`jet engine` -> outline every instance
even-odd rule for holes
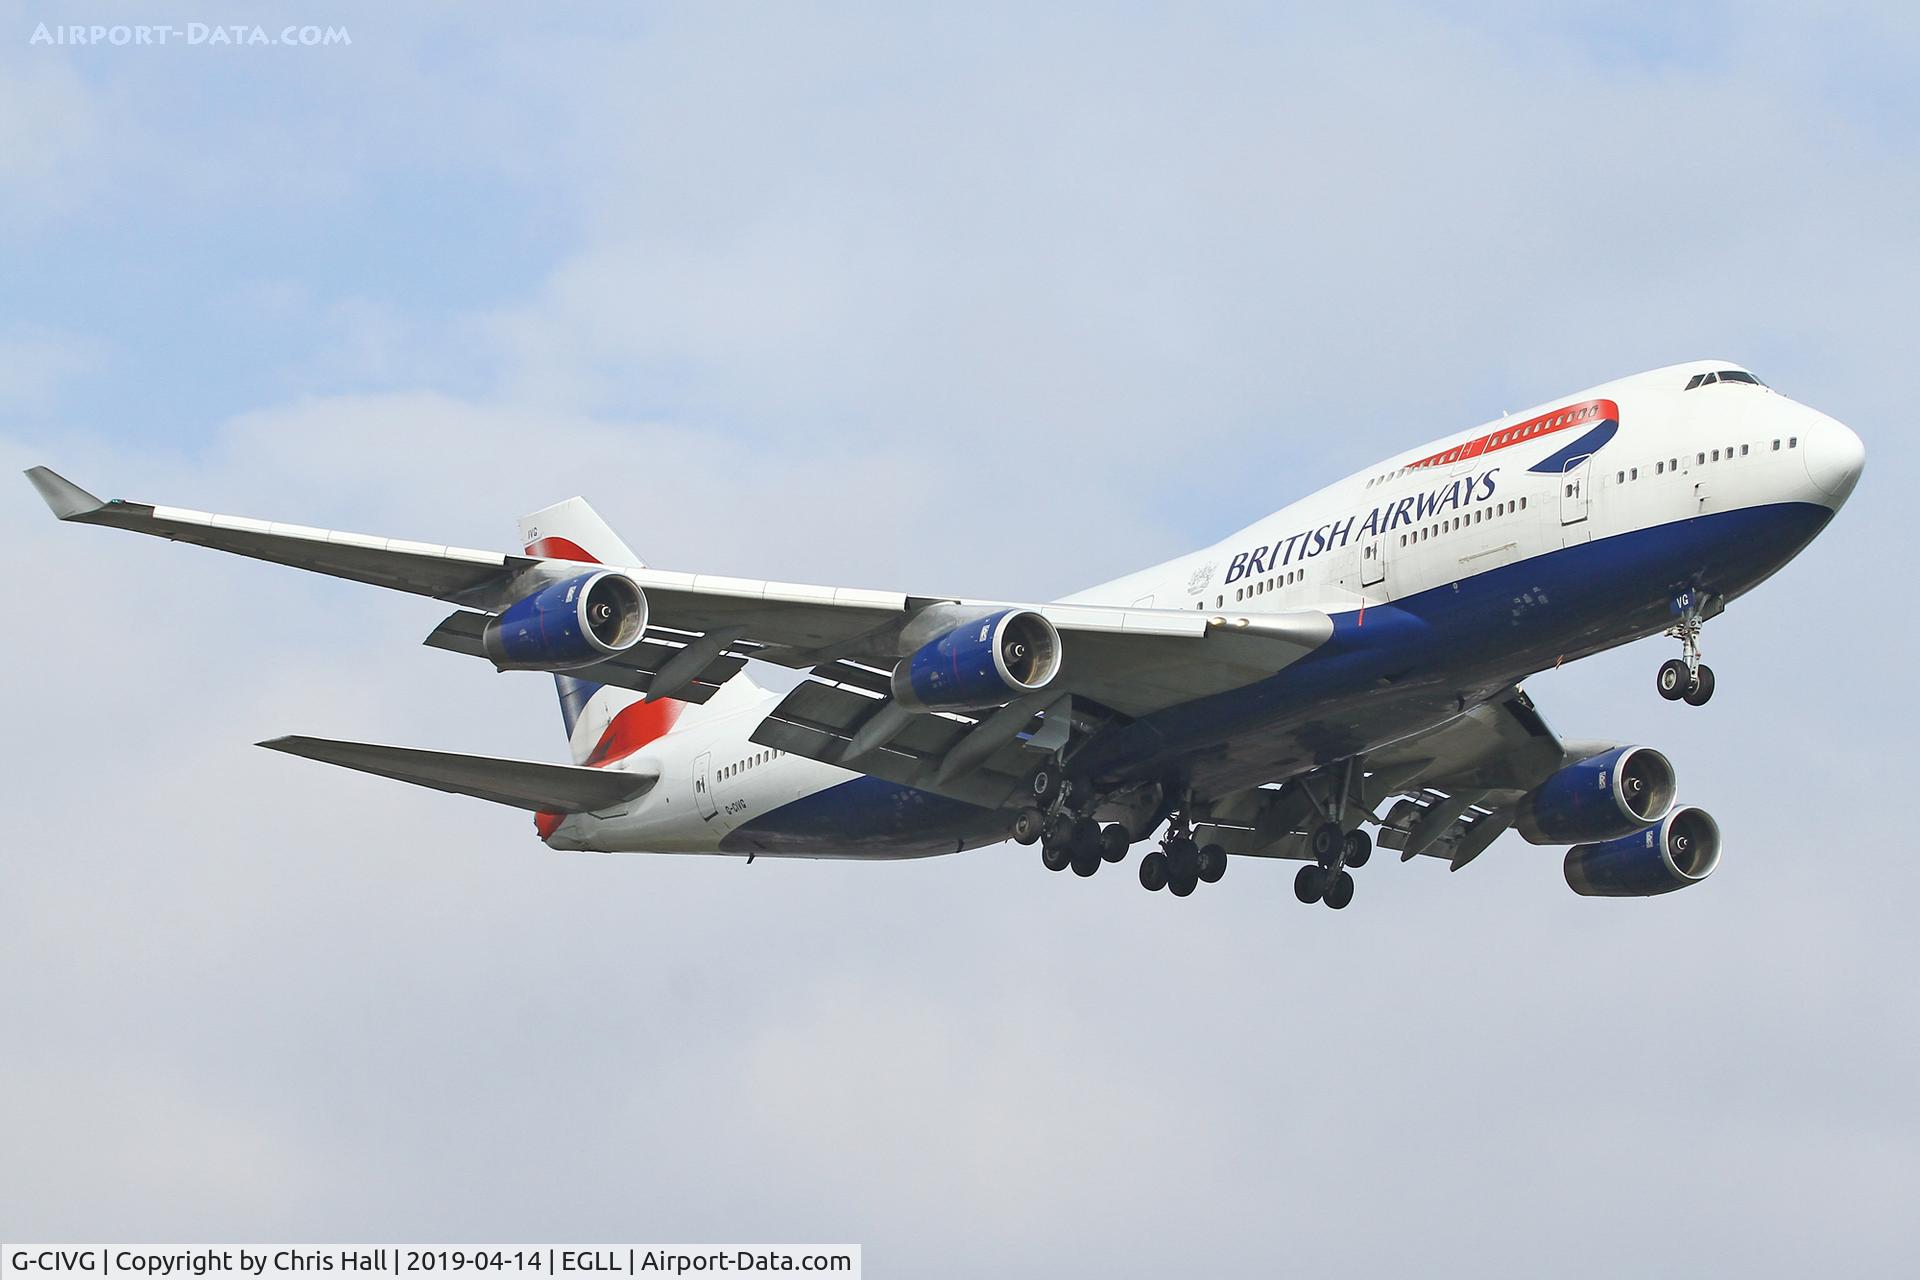
[[[554,583],[510,605],[487,624],[482,637],[483,648],[497,668],[562,672],[588,666],[634,647],[645,633],[648,611],[645,595],[637,583],[622,573],[600,570]]]
[[[1664,755],[1647,747],[1618,747],[1563,768],[1518,803],[1515,827],[1527,841],[1538,844],[1566,844],[1583,841],[1601,841],[1624,837],[1665,816],[1676,796],[1676,777],[1672,766]]]
[[[1571,889],[1584,896],[1652,896],[1687,887],[1707,877],[1717,866],[1722,842],[1717,824],[1703,809],[1682,806],[1658,823],[1632,835],[1612,841],[1574,846],[1565,857],[1564,874]]]
[[[893,696],[906,709],[918,711],[956,711],[995,707],[1023,694],[1043,688],[1054,678],[1060,666],[1061,648],[1058,631],[1046,617],[1030,610],[1008,609],[982,617],[949,630],[925,644],[895,667],[891,681]]]

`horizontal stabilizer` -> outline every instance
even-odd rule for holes
[[[421,786],[539,812],[569,813],[592,812],[617,806],[649,791],[658,779],[658,772],[644,773],[495,758],[300,736],[286,736],[262,742],[260,746]]]

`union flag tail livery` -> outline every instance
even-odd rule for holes
[[[1139,884],[1184,898],[1236,866],[1235,882],[1257,882],[1261,860],[1292,860],[1300,901],[1344,909],[1376,845],[1462,869],[1506,833],[1559,851],[1565,883],[1582,896],[1650,896],[1699,885],[1719,864],[1722,829],[1703,809],[1678,803],[1678,770],[1651,747],[1558,736],[1519,685],[1530,674],[1653,635],[1676,641],[1646,695],[1702,708],[1717,684],[1701,653],[1703,627],[1809,547],[1849,497],[1865,465],[1855,433],[1725,360],[1702,360],[1612,380],[1399,452],[1189,553],[1052,601],[1028,603],[734,578],[649,568],[577,497],[524,519],[521,555],[455,548],[98,498],[43,467],[27,473],[58,518],[147,533],[432,597],[457,606],[426,639],[431,646],[556,678],[573,764],[499,760],[403,747],[284,737],[263,745],[318,760],[537,812],[540,837],[554,850],[882,859],[950,853],[1004,841],[1040,844],[1044,867],[1090,877],[1140,843]],[[744,669],[749,660],[788,669],[779,692],[760,687]]]

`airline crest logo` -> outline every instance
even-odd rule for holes
[[[1564,407],[1522,422],[1501,428],[1407,465],[1412,468],[1448,466],[1512,447],[1581,425],[1596,425],[1607,420],[1618,421],[1618,405],[1611,400],[1599,399]]]
[[[1189,580],[1186,590],[1189,595],[1197,595],[1205,591],[1218,567],[1217,561],[1209,561],[1194,571]]]

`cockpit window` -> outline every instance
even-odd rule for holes
[[[1694,375],[1685,386],[1686,391],[1717,382],[1738,382],[1764,387],[1768,385],[1750,373],[1739,370],[1722,370]]]

